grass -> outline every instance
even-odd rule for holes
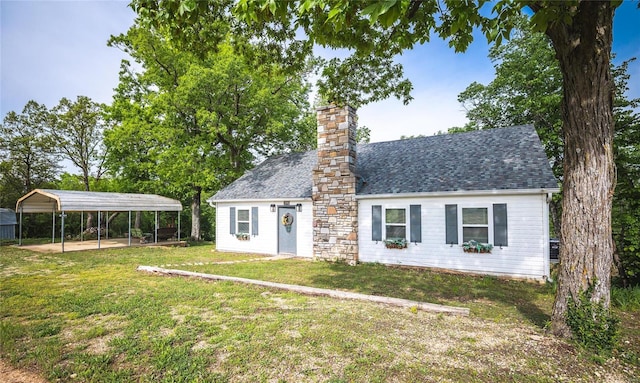
[[[612,289],[611,297],[611,301],[614,306],[626,311],[640,310],[640,286],[633,287],[623,288],[620,287]]]
[[[542,327],[550,319],[549,314],[553,302],[552,285],[538,286],[526,281],[507,280],[488,276],[478,277],[435,272],[423,269],[389,267],[378,264],[362,264],[357,267],[352,267],[341,263],[311,262],[292,259],[279,262],[262,263],[258,268],[252,263],[241,263],[226,265],[182,266],[184,270],[226,275],[277,282],[342,290],[375,295],[382,295],[440,304],[469,307],[475,316],[498,321],[530,321]]]
[[[566,343],[545,335],[544,328],[554,296],[552,287],[522,282],[371,265],[352,266],[299,260],[193,265],[199,263],[256,258],[252,255],[217,253],[209,245],[184,248],[131,248],[59,254],[38,254],[4,245],[0,250],[0,357],[18,368],[37,371],[50,381],[111,382],[344,382],[469,381],[473,382],[632,381],[639,371],[640,317],[637,308],[621,311],[623,330],[622,343],[614,358],[599,364]],[[472,315],[468,318],[421,312],[366,303],[308,296],[226,282],[208,282],[196,279],[158,277],[134,271],[138,265],[166,265],[182,269],[375,294],[469,307]]]

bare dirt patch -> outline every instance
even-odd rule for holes
[[[17,368],[14,367],[7,362],[0,359],[0,375],[2,378],[2,382],[7,383],[48,383],[48,381],[43,378],[36,373]]]
[[[70,322],[71,326],[66,327],[61,334],[62,338],[67,341],[70,348],[85,347],[85,351],[92,354],[97,355],[105,353],[109,351],[109,342],[113,339],[122,335],[121,329],[125,327],[127,323],[125,319],[115,315],[93,315],[88,317],[76,319]]]

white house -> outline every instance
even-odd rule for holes
[[[218,250],[270,254],[291,254],[322,259],[418,266],[492,275],[542,279],[549,275],[549,240],[548,203],[553,193],[559,190],[538,136],[531,125],[377,143],[355,145],[357,118],[352,108],[331,106],[318,110],[318,150],[302,153],[294,153],[268,159],[210,198],[208,202],[216,207],[216,242]],[[471,241],[494,246],[483,246],[490,252],[468,252],[462,245]]]

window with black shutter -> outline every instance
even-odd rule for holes
[[[421,205],[410,205],[410,242],[417,243],[421,242]]]
[[[458,244],[458,234],[457,205],[445,205],[446,234],[446,244]]]
[[[507,214],[507,204],[494,204],[493,207],[494,229],[494,246],[502,246],[500,247],[508,246],[508,237]]]
[[[372,241],[382,241],[382,206],[378,205],[374,205],[372,208]]]

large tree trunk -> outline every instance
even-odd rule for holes
[[[613,103],[614,87],[610,71],[610,60],[614,6],[609,2],[581,1],[570,26],[559,21],[550,25],[546,31],[553,43],[563,76],[564,94],[563,100],[564,174],[560,254],[560,266],[558,280],[558,288],[552,314],[552,330],[557,336],[567,337],[572,334],[566,323],[567,306],[570,298],[577,300],[580,293],[592,287],[592,301],[601,303],[609,308],[610,296],[610,277],[613,251],[611,229],[611,215],[612,199],[615,186],[615,174],[613,154]]]
[[[191,209],[192,213],[191,235],[191,239],[197,241],[201,240],[200,225],[200,218],[201,196],[201,187],[197,186],[194,189],[194,193],[192,197]]]
[[[86,228],[89,229],[93,227],[94,227],[94,216],[92,212],[87,212],[86,224]]]

